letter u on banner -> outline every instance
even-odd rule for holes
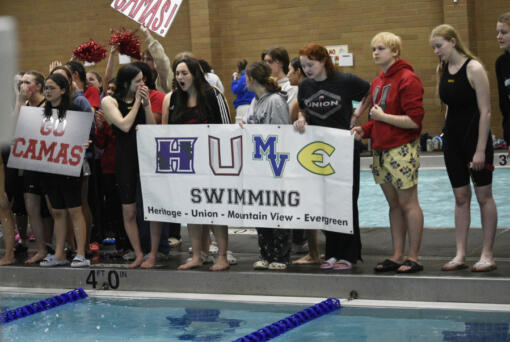
[[[243,165],[243,151],[242,136],[234,137],[230,139],[230,153],[231,165],[223,164],[226,158],[225,154],[222,159],[220,139],[209,135],[208,141],[209,145],[209,164],[214,175],[233,175],[237,176],[241,173]]]

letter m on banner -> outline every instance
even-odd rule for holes
[[[197,138],[155,138],[157,146],[157,158],[156,173],[195,174],[194,165],[194,146]]]

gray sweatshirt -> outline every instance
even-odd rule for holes
[[[246,119],[242,121],[249,124],[291,124],[290,120],[289,109],[286,101],[287,99],[287,94],[283,92],[272,93],[266,92],[260,98],[254,97],[249,107]]]

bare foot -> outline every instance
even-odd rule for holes
[[[320,264],[321,262],[320,258],[315,259],[310,256],[310,254],[308,254],[298,259],[293,261],[292,264]]]
[[[0,259],[0,266],[5,266],[10,265],[15,263],[15,258],[13,256],[9,257],[5,255],[4,257]]]
[[[146,269],[154,268],[156,263],[156,257],[150,256],[141,264],[141,266],[139,267]]]
[[[136,258],[128,267],[128,269],[131,269],[139,267],[144,261],[144,257],[143,254],[141,255],[136,257]]]
[[[46,251],[43,252],[45,253],[42,253],[38,252],[24,262],[26,264],[34,264],[38,263],[43,260],[46,255]]]
[[[215,264],[208,269],[211,271],[224,271],[230,268],[230,264],[226,256],[218,256],[217,260]]]
[[[178,269],[181,270],[186,270],[195,268],[200,267],[203,265],[201,260],[198,257],[197,259],[193,258],[192,260],[186,263],[179,266]]]

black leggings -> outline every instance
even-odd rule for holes
[[[361,260],[361,244],[359,224],[359,218],[357,201],[359,196],[360,178],[360,150],[355,146],[353,157],[353,188],[352,195],[353,217],[353,234],[347,234],[328,231],[323,231],[326,237],[325,256],[326,260],[333,257],[338,260],[343,259],[355,264],[357,260]]]

